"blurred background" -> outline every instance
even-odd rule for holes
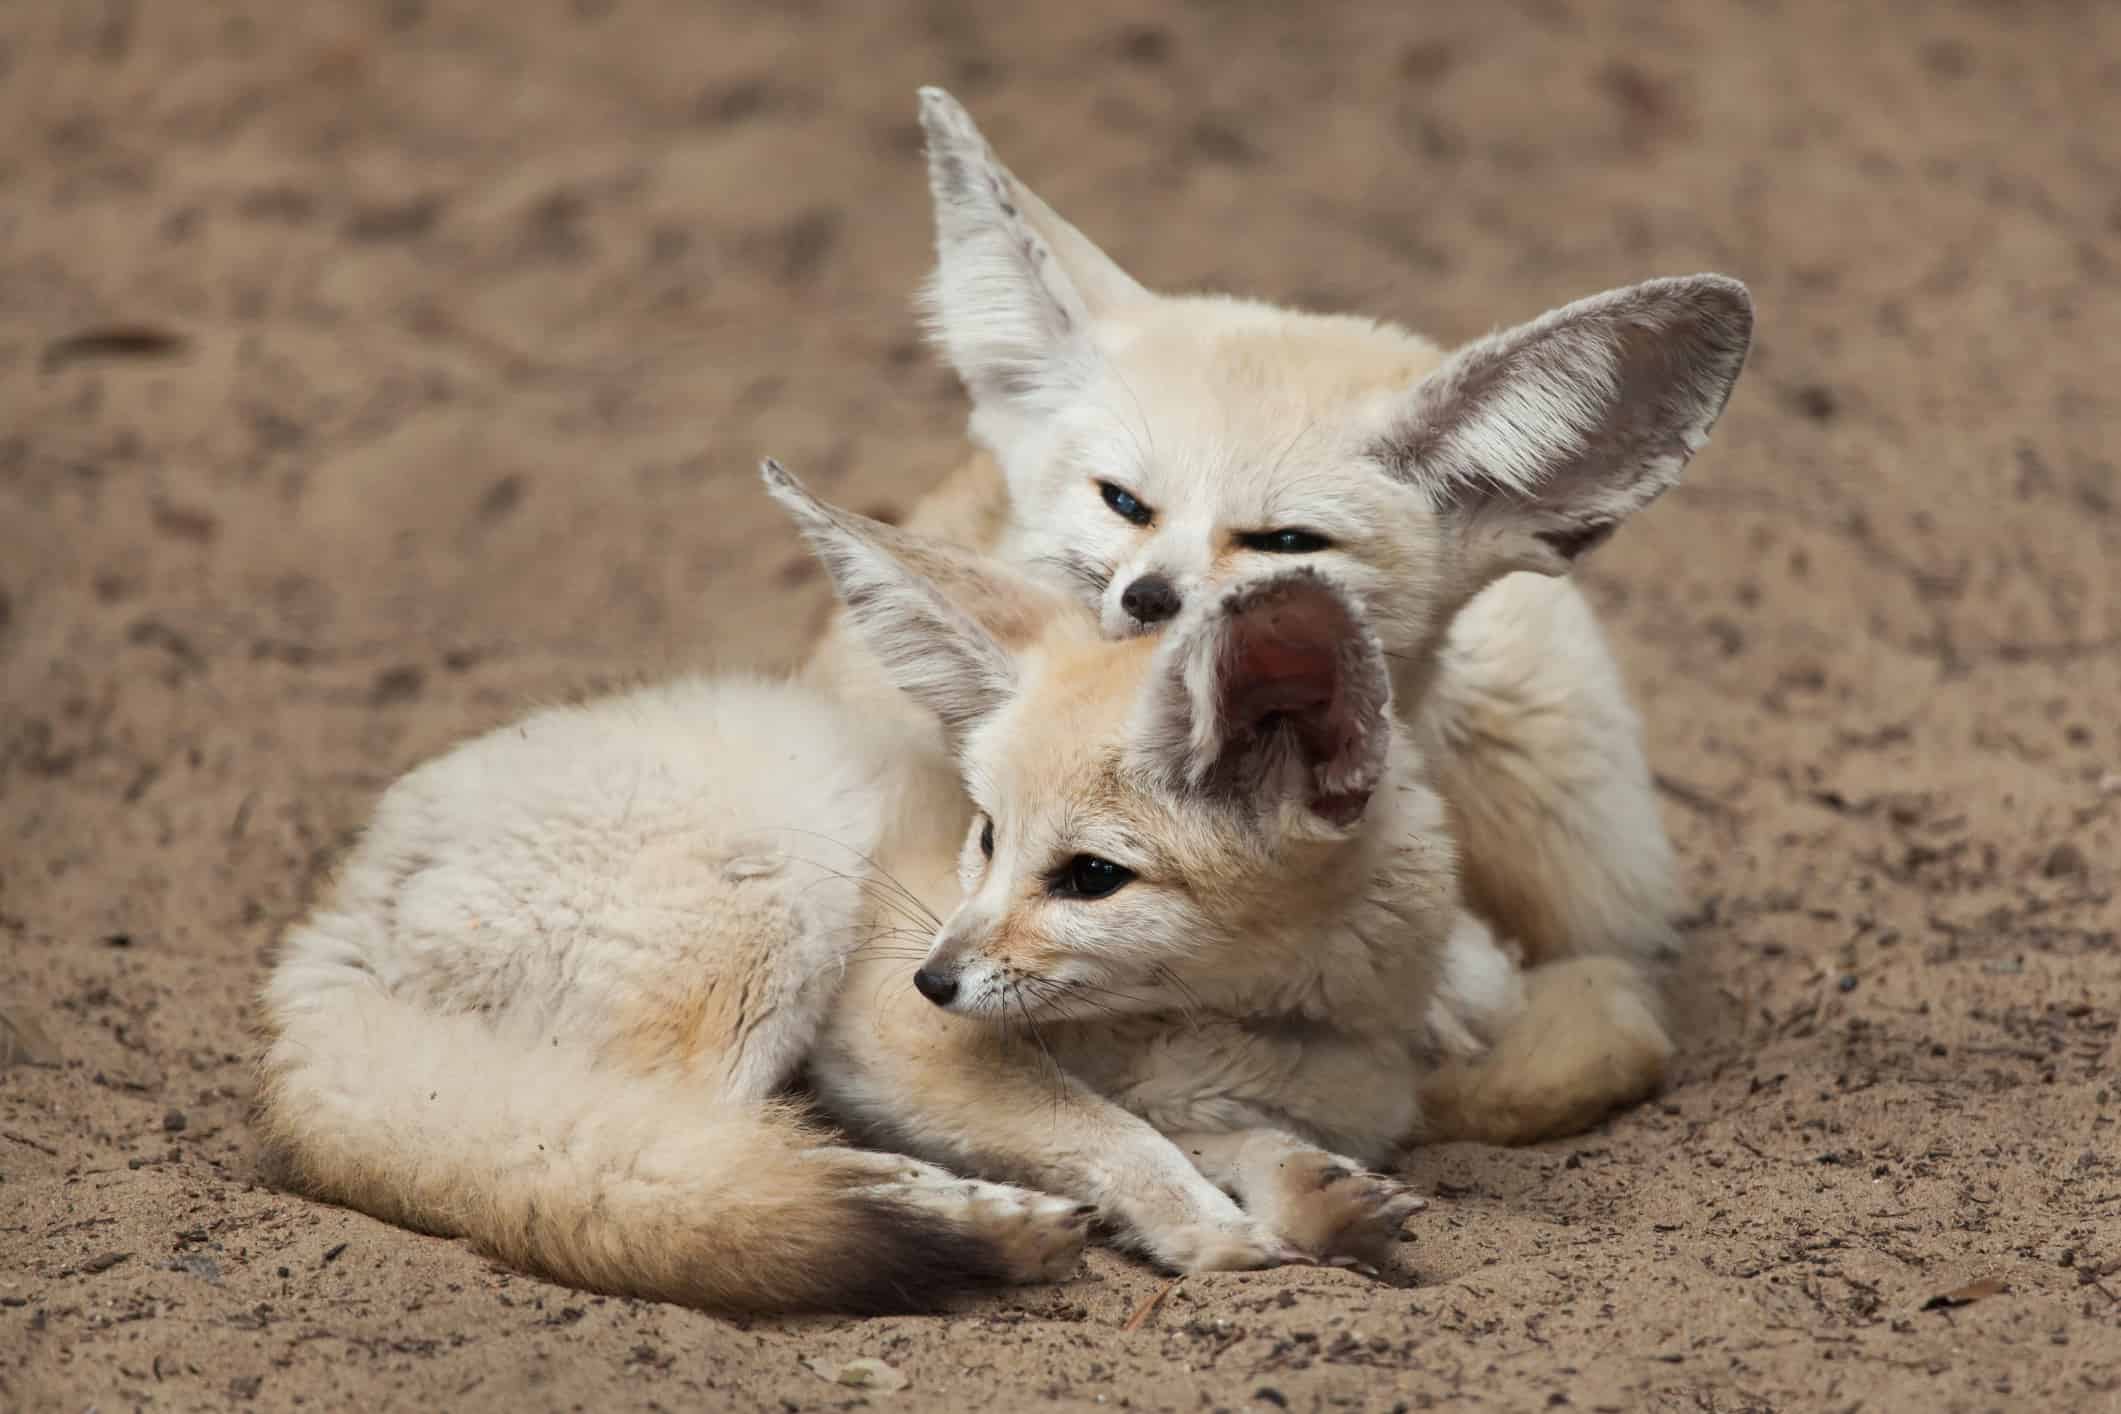
[[[2103,4],[1735,4],[1263,5],[694,4],[671,0],[197,4],[90,0],[12,8],[6,26],[6,307],[18,451],[4,485],[54,529],[77,530],[105,485],[150,492],[97,507],[96,534],[123,560],[211,519],[228,539],[183,538],[222,602],[256,597],[261,628],[311,639],[383,611],[394,635],[454,644],[534,636],[577,652],[619,640],[692,654],[746,628],[702,607],[714,577],[759,553],[765,505],[740,485],[764,450],[836,489],[912,487],[959,453],[960,395],[919,342],[909,300],[926,264],[929,228],[912,93],[921,81],[949,86],[1020,173],[1153,287],[1216,287],[1404,320],[1451,342],[1590,291],[1656,274],[1722,269],[1752,282],[1761,308],[1758,354],[1698,489],[1837,521],[1862,504],[1883,547],[1952,573],[1963,537],[2009,527],[2044,542],[2114,508],[2109,377],[2117,230],[2117,18]],[[1992,633],[2053,637],[2057,594],[2081,615],[2087,594],[2009,577]],[[55,340],[135,324],[170,347],[53,358]],[[1731,521],[1674,511],[1632,539],[1694,540]],[[1919,631],[1920,604],[1887,602],[1898,637]]]
[[[1604,1394],[1625,1407],[1816,1407],[1836,1388],[1951,1408],[2037,1340],[2044,1363],[2016,1391],[2074,1404],[2112,1374],[2110,1311],[2078,1273],[2121,1251],[2113,1172],[2115,842],[2121,803],[2121,406],[2121,6],[2053,0],[1257,4],[682,3],[678,0],[19,0],[0,14],[0,999],[43,1030],[51,1064],[0,1070],[1,1172],[36,1217],[0,1236],[0,1268],[31,1273],[1,1315],[64,1390],[104,1396],[117,1346],[82,1310],[301,1304],[323,1235],[375,1256],[329,1270],[332,1328],[441,1343],[397,1364],[214,1325],[185,1390],[289,1392],[535,1388],[537,1334],[452,1353],[448,1329],[515,1329],[475,1259],[248,1188],[243,1028],[264,955],[388,779],[451,740],[557,696],[691,667],[789,661],[827,611],[824,586],[753,480],[768,451],[850,506],[896,515],[963,454],[961,393],[920,341],[911,305],[931,239],[913,90],[948,86],[1021,176],[1153,288],[1216,288],[1404,321],[1450,344],[1611,285],[1708,269],[1748,280],[1760,310],[1755,355],[1714,441],[1677,490],[1600,552],[1585,574],[1642,704],[1720,1006],[1672,1098],[1561,1154],[1427,1153],[1413,1171],[1453,1197],[1413,1250],[1420,1279],[1465,1304],[1578,1311],[1534,1330],[1438,1329],[1439,1303],[1327,1286],[1324,1303],[1392,1335],[1394,1380],[1505,1363],[1504,1397]],[[1067,1328],[1039,1326],[1024,1360],[972,1378],[935,1353],[935,1399],[1157,1391],[1188,1408],[1191,1346],[1121,1345],[1091,1372]],[[594,1358],[550,1379],[593,1396],[630,1349],[702,1355],[767,1390],[795,1358],[678,1312],[570,1326]],[[2006,1270],[2018,1297],[1903,1336],[1891,1324],[1948,1284]],[[1812,1333],[1734,1370],[1668,1333],[1778,1328]],[[1149,1278],[1101,1257],[1101,1287],[1059,1298],[1102,1326]],[[138,1261],[83,1274],[101,1249],[211,1255],[224,1290]],[[1310,1306],[1265,1317],[1225,1370],[1255,1370]],[[1791,1286],[1753,1278],[1822,1231],[1846,1257],[1808,1258]],[[1555,1220],[1603,1235],[1552,1276]],[[1329,1360],[1289,1390],[1375,1390]],[[129,1327],[178,1361],[180,1326]],[[1636,1325],[1595,1314],[1621,1288]]]

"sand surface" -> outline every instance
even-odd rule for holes
[[[1126,1409],[2091,1410],[2121,1408],[2121,857],[2121,135],[2121,7],[2089,3],[1324,5],[1004,5],[640,0],[22,0],[0,17],[0,1005],[26,1035],[0,1076],[0,1407],[11,1409]],[[1130,1330],[1161,1277],[1104,1253],[1077,1279],[924,1319],[736,1323],[510,1276],[466,1249],[260,1188],[245,1124],[252,997],[278,934],[388,780],[449,741],[558,696],[692,666],[788,661],[824,618],[826,589],[752,479],[767,450],[855,507],[900,511],[959,454],[963,403],[909,313],[929,236],[912,89],[951,85],[1023,174],[1151,284],[1224,287],[1401,318],[1453,341],[1614,283],[1711,267],[1746,278],[1761,308],[1755,357],[1714,443],[1677,491],[1600,552],[1586,575],[1644,708],[1709,970],[1675,1088],[1591,1136],[1523,1151],[1437,1147],[1408,1166],[1433,1195],[1388,1281],[1307,1270],[1186,1280]],[[893,1396],[828,1385],[805,1359],[883,1358],[912,1382]]]

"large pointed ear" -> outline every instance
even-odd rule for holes
[[[1036,404],[1077,387],[1094,363],[1091,322],[1150,294],[1004,168],[964,109],[940,88],[924,87],[919,93],[935,219],[938,264],[924,297],[930,329],[979,405]]]
[[[775,461],[767,460],[761,470],[768,491],[789,513],[828,573],[857,633],[893,683],[938,716],[954,749],[966,731],[1007,702],[1017,687],[1016,653],[1039,636],[1054,614],[1068,611],[1050,592],[994,561],[947,544],[918,537],[822,502]]]
[[[1359,820],[1382,777],[1389,747],[1391,687],[1383,652],[1351,596],[1315,570],[1301,569],[1247,581],[1206,602],[1165,632],[1135,725],[1136,758],[1183,788],[1213,793],[1248,811],[1266,810],[1293,798],[1330,826],[1345,829]]]
[[[1562,574],[1627,518],[1674,484],[1721,414],[1748,354],[1754,318],[1747,287],[1728,277],[1707,274],[1653,281],[1593,296],[1465,346],[1413,389],[1377,450],[1388,471],[1427,490],[1459,535],[1473,589],[1510,569]]]

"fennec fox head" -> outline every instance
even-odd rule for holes
[[[1271,1005],[1278,988],[1300,994],[1326,964],[1317,935],[1374,868],[1381,833],[1365,823],[1407,808],[1388,771],[1404,749],[1393,732],[1386,658],[1349,593],[1316,567],[1286,566],[1197,597],[1161,637],[1106,638],[1078,604],[999,562],[907,534],[819,502],[771,462],[765,480],[824,562],[861,638],[897,684],[938,716],[977,812],[960,856],[964,901],[938,932],[914,982],[929,1000],[954,1012],[1026,1019],[1160,1011],[1224,999]],[[1431,859],[1447,872],[1447,843]]]
[[[1388,649],[1402,654],[1433,642],[1459,605],[1509,570],[1562,574],[1628,517],[1676,482],[1720,415],[1749,350],[1753,307],[1743,284],[1717,274],[1661,279],[1593,296],[1446,354],[1416,334],[1369,319],[1309,314],[1217,295],[1167,296],[1149,292],[1011,174],[952,98],[933,87],[921,92],[939,260],[925,297],[930,330],[972,394],[972,436],[995,454],[1008,479],[1015,521],[1013,557],[1052,567],[1096,610],[1108,635],[1156,628],[1203,590],[1293,559],[1315,564],[1363,598]]]

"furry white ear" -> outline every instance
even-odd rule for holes
[[[1077,387],[1094,362],[1091,321],[1150,295],[1100,250],[1004,168],[964,109],[940,88],[923,87],[919,94],[935,217],[938,264],[924,297],[930,330],[978,404],[1029,403]]]
[[[1754,312],[1747,287],[1728,277],[1708,274],[1651,281],[1586,298],[1462,348],[1414,388],[1376,451],[1388,471],[1425,489],[1459,533],[1473,590],[1511,569],[1562,574],[1629,516],[1676,483],[1723,410],[1749,351]]]
[[[1135,752],[1143,763],[1166,772],[1182,787],[1217,794],[1256,810],[1294,796],[1329,825],[1345,829],[1359,820],[1383,774],[1389,747],[1391,686],[1383,651],[1350,595],[1313,569],[1298,569],[1243,582],[1188,614],[1166,631],[1137,721]]]
[[[1018,685],[1015,651],[1035,638],[1061,606],[1050,593],[999,564],[946,544],[918,537],[822,502],[770,458],[761,467],[767,490],[788,512],[828,573],[859,635],[893,683],[938,716],[954,749],[967,730],[1010,700]]]

